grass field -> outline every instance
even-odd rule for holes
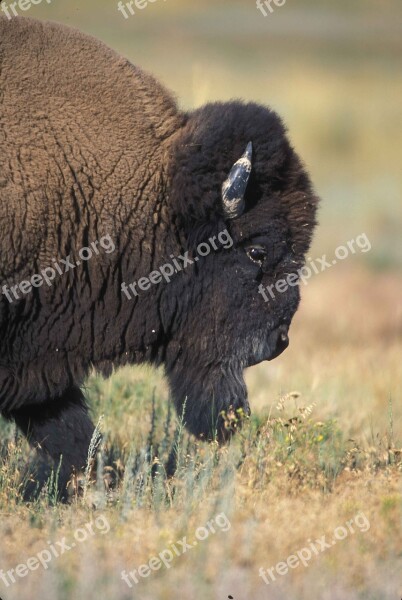
[[[311,257],[332,256],[337,247],[365,232],[373,246],[368,253],[357,253],[314,277],[302,289],[302,303],[290,330],[291,347],[275,361],[256,366],[246,372],[253,416],[227,447],[197,443],[183,431],[179,418],[169,407],[169,396],[163,373],[144,368],[125,368],[106,381],[93,374],[86,384],[95,422],[103,415],[100,427],[105,437],[104,464],[118,486],[105,492],[100,466],[98,484],[85,487],[85,495],[67,506],[55,503],[51,486],[36,504],[23,504],[20,478],[29,459],[29,448],[12,427],[1,421],[0,525],[0,597],[4,600],[134,599],[235,600],[399,600],[402,596],[402,176],[401,163],[402,123],[402,6],[396,2],[339,2],[334,7],[327,2],[288,3],[265,20],[252,2],[201,2],[190,6],[178,1],[157,2],[126,22],[116,11],[115,2],[59,3],[32,8],[28,16],[57,20],[74,25],[97,36],[155,74],[176,93],[185,109],[213,100],[240,97],[272,105],[284,116],[294,145],[305,160],[323,202]],[[121,571],[131,572],[163,553],[172,560],[156,570],[144,568],[131,588],[121,579]],[[286,569],[281,563],[296,554],[300,564]],[[267,585],[259,574],[260,566],[274,574]],[[304,567],[298,555],[307,548],[311,555]],[[34,571],[16,567],[36,558]],[[192,547],[179,553],[184,535]],[[325,535],[329,546],[319,550],[318,541]]]

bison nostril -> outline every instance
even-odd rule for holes
[[[274,342],[275,346],[268,360],[271,360],[277,357],[287,348],[289,344],[288,332],[286,326],[281,326],[275,331],[276,338]]]
[[[278,338],[276,346],[276,350],[280,352],[281,352],[286,349],[289,344],[289,339],[287,335],[288,334],[282,333]]]
[[[288,347],[289,343],[288,332],[288,328],[285,326],[281,326],[278,330],[278,334],[276,343],[275,356],[277,356],[280,354]]]
[[[278,343],[287,343],[289,342],[288,335],[288,326],[286,325],[281,325],[278,329]]]

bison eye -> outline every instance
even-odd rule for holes
[[[267,255],[267,251],[266,251],[265,247],[258,245],[255,246],[247,247],[246,252],[247,256],[254,262],[258,264],[262,265]]]

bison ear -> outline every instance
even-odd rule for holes
[[[233,166],[227,178],[222,186],[222,198],[224,214],[226,218],[231,219],[238,217],[244,212],[245,204],[244,197],[252,167],[252,142],[249,142],[243,155]]]

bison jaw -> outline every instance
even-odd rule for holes
[[[236,356],[220,361],[208,360],[205,355],[193,355],[191,348],[184,349],[179,345],[165,366],[177,412],[190,432],[199,438],[206,440],[216,439],[220,442],[226,441],[235,429],[226,426],[228,421],[239,424],[243,417],[249,416],[250,412],[247,391],[243,374],[245,368],[267,360],[273,360],[288,347],[288,324],[281,324],[272,329],[272,322],[269,328],[243,336],[242,347],[238,349]]]
[[[185,370],[177,366],[168,375],[174,401],[179,417],[183,418],[184,423],[189,432],[201,439],[210,441],[216,439],[220,442],[227,441],[233,432],[233,428],[227,426],[227,418],[240,423],[242,417],[251,414],[247,396],[247,390],[243,376],[243,369],[240,364],[214,365],[207,365],[203,367],[198,364],[191,368],[187,364]]]

